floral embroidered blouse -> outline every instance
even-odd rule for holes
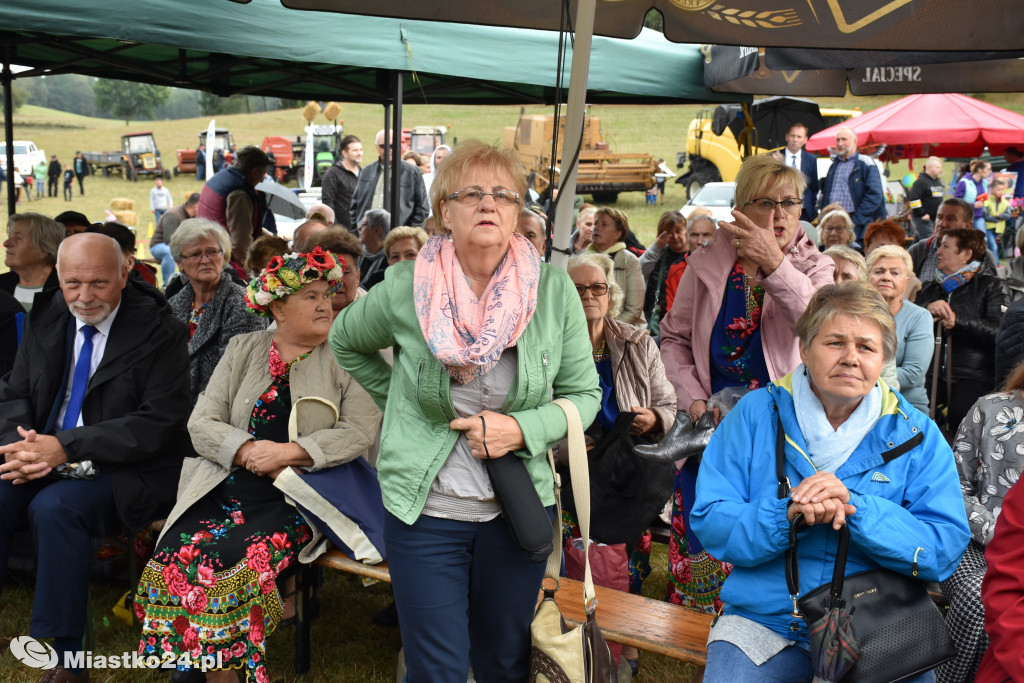
[[[742,267],[737,262],[728,278],[723,296],[723,303],[710,340],[710,373],[712,394],[728,387],[746,387],[752,389],[766,386],[770,380],[761,341],[760,323],[764,297],[764,290],[753,277],[745,278]]]

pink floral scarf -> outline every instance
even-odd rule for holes
[[[513,232],[506,256],[502,259],[482,298],[478,299],[472,290],[459,262],[454,245],[446,235],[435,235],[423,246],[415,262],[413,293],[415,309],[421,330],[432,353],[455,381],[464,384],[485,373],[494,366],[505,349],[514,345],[531,319],[536,308],[540,261],[536,251],[526,238]]]

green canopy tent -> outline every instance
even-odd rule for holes
[[[558,95],[559,35],[555,32],[291,11],[275,0],[256,0],[247,6],[220,0],[153,0],[132,10],[119,0],[99,0],[78,4],[46,0],[8,0],[0,5],[0,39],[5,63],[32,67],[16,75],[4,71],[5,88],[16,77],[70,73],[207,90],[219,95],[254,94],[297,99],[336,99],[341,101],[382,103],[394,112],[392,129],[400,128],[401,102],[440,104],[554,103]],[[601,74],[591,81],[587,99],[592,103],[709,102],[730,100],[732,96],[715,94],[703,86],[699,48],[672,44],[655,32],[646,32],[636,41],[602,38],[595,41],[592,59]],[[6,113],[7,139],[12,140],[11,115]]]
[[[883,50],[934,50],[935,36],[941,36],[944,50],[1019,50],[1022,17],[1014,4],[995,0],[977,0],[967,14],[958,0],[802,0],[610,0],[479,0],[467,3],[453,3],[448,0],[378,0],[372,4],[361,0],[281,0],[286,6],[303,10],[319,10],[404,18],[574,31],[578,59],[573,59],[566,119],[565,150],[578,149],[583,127],[584,92],[588,84],[591,41],[597,35],[631,38],[638,35],[648,12],[653,8],[661,13],[666,37],[676,42],[706,42],[727,45],[794,46],[834,49]],[[567,212],[556,213],[553,263],[566,265],[571,217]],[[576,164],[569,163],[562,176],[563,193],[570,196],[576,186]]]

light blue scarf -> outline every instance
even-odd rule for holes
[[[829,423],[822,403],[813,392],[805,367],[801,364],[793,373],[793,396],[797,420],[808,450],[808,454],[816,470],[834,473],[844,464],[866,435],[872,430],[880,416],[881,406],[881,387],[877,383],[862,400],[847,420],[836,429]]]

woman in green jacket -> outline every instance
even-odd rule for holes
[[[563,411],[550,400],[564,396],[576,404],[586,427],[594,419],[601,396],[578,294],[565,272],[542,264],[530,243],[515,231],[525,189],[525,172],[513,155],[473,140],[461,144],[440,169],[431,187],[433,212],[444,228],[424,245],[415,261],[398,263],[387,270],[384,282],[340,313],[328,338],[341,365],[367,390],[385,413],[378,467],[387,518],[385,525],[386,546],[401,629],[409,683],[464,683],[471,665],[478,681],[527,681],[529,673],[529,627],[545,565],[532,562],[510,534],[482,460],[489,458],[522,458],[544,506],[554,504],[553,482],[545,452],[568,432]],[[393,370],[377,351],[390,346],[396,349]]]

